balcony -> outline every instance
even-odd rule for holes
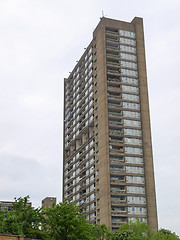
[[[87,181],[83,182],[80,184],[80,188],[86,187],[86,182]]]
[[[110,173],[116,175],[120,173],[125,173],[125,169],[124,168],[114,169],[116,168],[112,169],[114,168],[110,168]]]
[[[115,67],[117,67],[119,69],[121,66],[118,60],[117,62],[114,61],[107,61],[107,66],[112,67],[110,66]]]
[[[113,52],[109,51],[107,51],[107,56],[106,54],[107,59],[111,59],[116,60],[114,59],[119,60],[119,56],[118,52],[115,52],[113,55]]]
[[[122,132],[123,134],[122,128],[121,128],[117,126],[118,127],[114,126],[109,126],[109,134],[112,135],[110,134],[117,135],[122,135]]]
[[[112,198],[111,196],[111,203],[118,204],[126,203],[126,198],[125,197],[123,198],[118,198],[120,199],[116,198]]]
[[[121,99],[121,94],[122,88],[120,84],[119,85],[113,84],[108,84],[108,92],[113,92],[113,94],[114,92],[113,97],[115,96],[117,99]]]
[[[111,189],[111,193],[114,195],[120,195],[125,193],[125,189],[121,190],[119,190]]]
[[[109,105],[108,108],[108,112],[111,113],[118,113],[122,114],[122,107],[121,106],[117,107],[118,106],[113,106]]]
[[[117,36],[119,36],[119,34],[118,30],[113,29],[110,29],[106,30],[106,35]]]
[[[119,38],[118,36],[114,36],[113,34],[113,36],[108,34],[106,34],[106,42],[110,42],[118,44],[120,43]]]
[[[109,126],[122,126],[122,123],[121,122],[116,120],[117,121],[110,121],[109,119]]]
[[[118,83],[119,84],[121,80],[120,77],[116,76],[112,76],[114,77],[107,75],[107,82],[110,83],[114,84]]]
[[[115,183],[125,183],[125,177],[120,175],[115,177],[110,177],[110,182]],[[120,172],[120,174],[121,174],[121,173]],[[117,174],[116,173],[116,175],[117,175]]]
[[[109,136],[110,135],[122,136],[123,134],[123,132],[119,130],[110,130],[109,132]]]
[[[109,112],[108,115],[108,117],[111,118],[112,117],[113,118],[117,118],[122,117],[122,111],[118,112],[120,113]]]
[[[120,216],[124,215],[127,215],[127,210],[123,210],[115,211],[111,210],[111,214],[114,215],[122,215]]]
[[[112,54],[119,57],[120,49],[119,47],[118,47],[106,46],[106,52],[111,54],[114,53]]]
[[[119,226],[125,223],[127,223],[127,221],[125,221],[117,222],[112,220],[112,227],[118,227],[119,229]]]
[[[86,175],[84,175],[78,179],[80,180],[78,181],[81,181],[86,178]]]
[[[121,94],[118,90],[118,92],[114,92],[108,93],[108,99],[111,100],[120,100],[121,98]]]
[[[86,166],[87,165],[83,166],[80,168],[80,172],[86,169]]]
[[[115,76],[119,76],[120,78],[121,74],[120,71],[117,69],[107,69],[107,73],[110,74],[114,75]]]
[[[111,154],[112,153],[113,155],[113,153],[117,154],[122,153],[124,152],[123,147],[119,146],[120,147],[109,148]],[[111,145],[110,144],[110,146],[111,146]]]
[[[118,111],[122,109],[122,104],[116,105],[118,104],[109,104],[108,106],[110,111],[113,111],[113,109],[116,113],[116,111],[120,112]]]

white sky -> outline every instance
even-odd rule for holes
[[[180,183],[180,159],[178,149],[180,145],[180,106],[180,91],[179,76],[180,60],[179,56],[180,50],[180,0],[174,0],[110,0],[78,0],[74,1],[50,0],[0,0],[0,200],[12,200],[16,197],[30,195],[33,205],[37,207],[41,204],[41,200],[47,196],[56,196],[60,202],[62,195],[62,148],[63,116],[63,80],[73,68],[92,38],[92,32],[98,23],[103,11],[106,17],[127,21],[131,21],[135,16],[143,17],[144,21],[148,77],[153,145],[156,185],[158,210],[159,226],[170,229],[180,235]]]

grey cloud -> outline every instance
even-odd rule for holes
[[[42,199],[48,195],[46,194],[53,195],[56,193],[59,198],[60,194],[57,194],[60,189],[60,174],[58,170],[57,166],[49,164],[43,164],[42,162],[38,162],[36,159],[19,156],[4,154],[0,154],[1,168],[0,174],[1,190],[1,200],[13,200],[14,197],[18,197],[22,196],[30,195],[33,200],[33,205],[39,206]],[[10,198],[8,199],[4,199],[5,196]]]

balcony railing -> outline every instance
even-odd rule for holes
[[[111,210],[111,213],[114,215],[122,215],[123,213],[123,215],[127,214],[127,211],[126,210],[122,211],[124,210],[119,211],[115,211]]]
[[[113,182],[118,183],[125,183],[125,179],[110,179],[110,182],[115,183]]]
[[[116,32],[114,31],[106,30],[106,34],[109,35],[107,34],[112,35],[119,36],[119,32],[117,30]]]
[[[112,220],[112,226],[115,226],[113,225],[118,226],[119,226],[125,223],[128,223],[126,221],[116,222]]]
[[[107,53],[106,57],[107,55],[107,59],[109,58],[112,59],[110,58],[115,59],[119,59],[119,55],[117,54],[113,54]]]

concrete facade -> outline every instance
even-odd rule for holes
[[[136,221],[137,216],[142,221],[146,222],[151,226],[153,230],[157,230],[157,216],[154,175],[152,150],[147,83],[145,54],[143,24],[142,18],[135,17],[130,23],[106,18],[103,17],[96,28],[93,33],[93,39],[76,65],[69,77],[64,80],[64,162],[63,185],[63,195],[65,199],[71,199],[79,205],[86,207],[83,212],[87,214],[87,219],[92,223],[105,224],[113,230],[117,230],[121,224],[131,221]]]
[[[47,197],[43,199],[42,202],[42,206],[43,208],[50,207],[54,204],[56,205],[56,198],[54,197]]]

